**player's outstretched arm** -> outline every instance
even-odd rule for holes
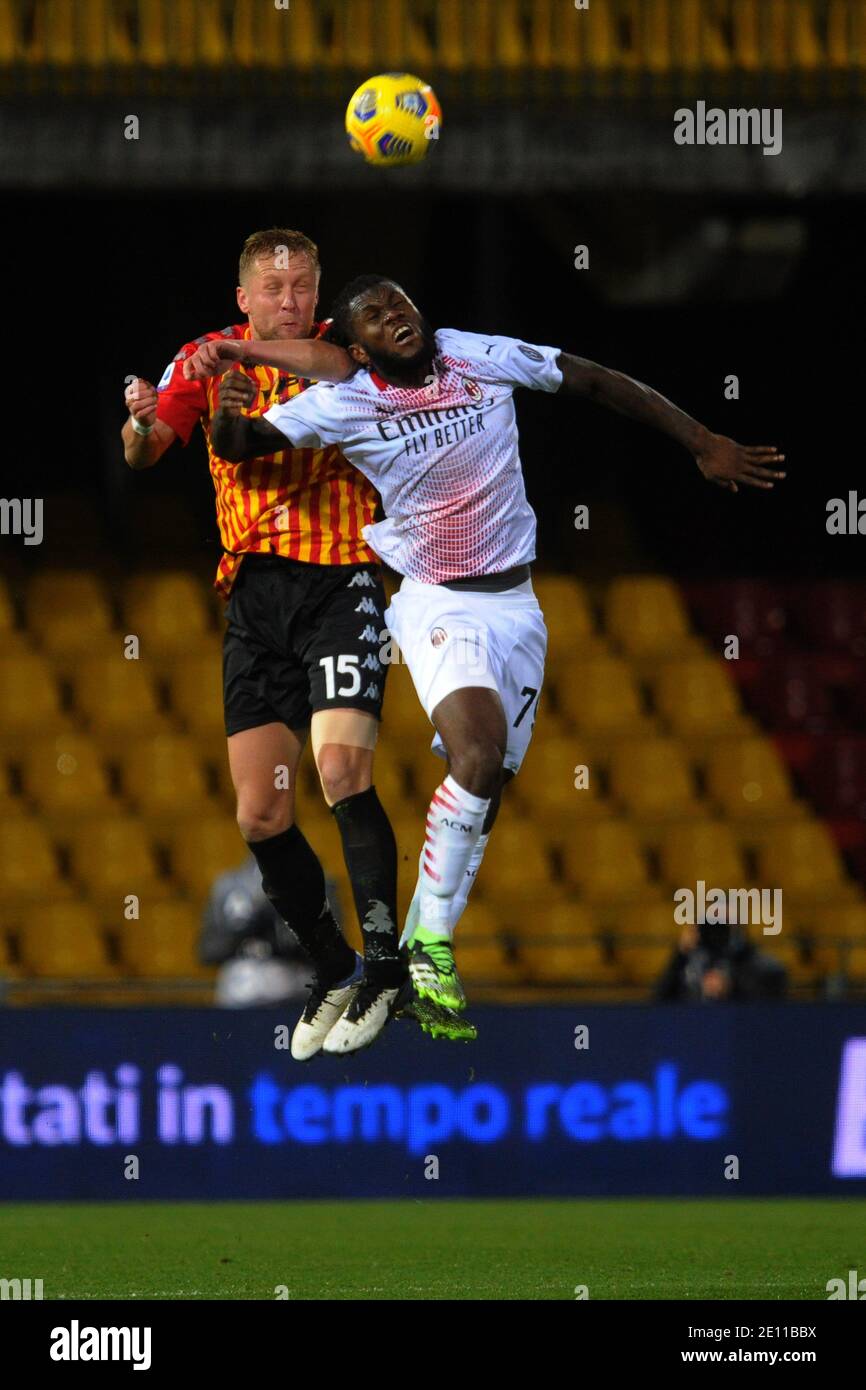
[[[692,453],[704,477],[733,492],[738,492],[738,484],[765,489],[773,488],[774,481],[786,477],[776,466],[785,460],[775,446],[744,446],[727,437],[715,434],[651,388],[621,373],[566,353],[560,353],[557,362],[563,377],[560,391],[581,396],[667,433]]]
[[[230,370],[222,379],[219,389],[219,404],[211,419],[210,434],[212,447],[218,456],[230,462],[237,462],[273,453],[286,447],[286,436],[261,417],[245,417],[240,412],[254,405],[258,392],[255,383],[240,370]]]
[[[125,401],[130,414],[121,431],[125,459],[130,468],[136,471],[153,466],[162,456],[177,436],[167,423],[157,419],[158,395],[156,388],[142,378],[136,378],[128,384],[125,393]]]
[[[273,366],[291,376],[306,378],[314,381],[343,382],[356,371],[356,364],[344,349],[320,339],[299,339],[280,341],[218,339],[205,342],[182,364],[185,378],[201,380],[223,374],[234,364]]]

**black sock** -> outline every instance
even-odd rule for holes
[[[262,872],[262,883],[265,894],[311,956],[319,977],[329,981],[342,980],[354,970],[355,953],[345,940],[327,902],[324,873],[320,861],[297,825],[292,824],[286,831],[262,841],[247,843]]]
[[[400,973],[385,964],[398,961],[399,949],[396,921],[397,847],[392,827],[375,789],[371,787],[336,802],[331,808],[341,833],[345,860],[363,936],[366,964],[373,967],[373,973],[382,974],[381,963],[385,973]]]

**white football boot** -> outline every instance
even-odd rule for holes
[[[357,1051],[370,1045],[376,1038],[392,1016],[403,985],[390,987],[368,976],[361,983],[349,1005],[328,1033],[323,1045],[323,1053],[330,1055],[343,1055]]]
[[[295,1060],[306,1061],[319,1052],[333,1027],[352,1002],[362,982],[364,963],[362,958],[356,954],[356,963],[354,972],[344,980],[325,988],[316,976],[312,982],[310,997],[293,1033],[291,1043],[291,1055]]]

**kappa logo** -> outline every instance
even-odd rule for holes
[[[370,698],[375,700],[379,698],[379,687],[375,682],[371,682],[363,693],[365,697]]]
[[[364,596],[355,607],[354,611],[378,616],[379,612],[378,608],[374,601],[370,597]]]
[[[354,575],[348,583],[347,587],[375,587],[375,582],[367,571],[360,571]]]
[[[388,934],[395,928],[386,904],[380,900],[372,899],[364,918],[364,930],[377,933]]]
[[[374,627],[368,623],[359,635],[357,641],[378,642],[378,635]]]
[[[361,669],[366,669],[378,672],[381,668],[380,664],[376,656],[372,653],[368,653],[361,665]]]
[[[461,378],[461,383],[472,401],[477,403],[483,399],[483,392],[481,386],[473,379],[465,376]]]
[[[445,629],[441,627],[436,627],[431,632],[430,636],[431,644],[436,648],[440,648],[447,639],[448,635]]]

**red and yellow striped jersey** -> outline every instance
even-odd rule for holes
[[[217,338],[251,339],[248,323],[206,334],[181,348],[160,380],[158,415],[187,445],[197,422],[201,421],[208,448],[210,469],[215,489],[217,518],[224,552],[214,586],[227,599],[244,554],[251,552],[269,552],[312,564],[335,565],[376,562],[377,557],[364,540],[360,528],[374,521],[378,495],[372,484],[344,458],[337,447],[292,449],[234,464],[215,455],[210,438],[210,421],[219,404],[219,377],[197,382],[184,379],[181,363],[203,342]],[[242,368],[258,387],[258,398],[246,415],[258,415],[309,387],[310,381],[280,374],[276,368],[259,366]],[[316,335],[327,325],[315,324]]]

